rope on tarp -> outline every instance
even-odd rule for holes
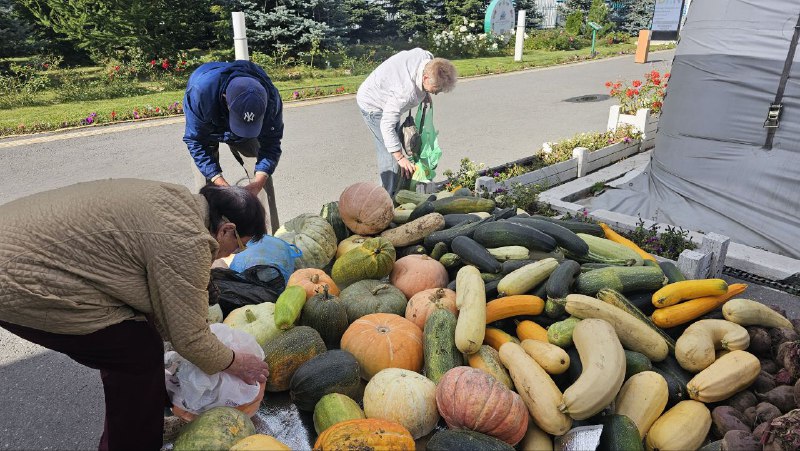
[[[723,274],[745,281],[768,287],[797,296],[800,296],[800,280],[796,277],[788,278],[793,280],[786,280],[778,281],[766,278],[727,266],[723,267]]]

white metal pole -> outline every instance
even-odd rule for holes
[[[245,17],[243,12],[232,12],[232,19],[234,38],[235,60],[249,60],[248,46],[247,42],[246,31]]]
[[[524,43],[525,27],[525,23],[526,11],[521,9],[518,14],[517,26],[516,31],[516,39],[515,48],[514,61],[522,61],[523,49]]]

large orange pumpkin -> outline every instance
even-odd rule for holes
[[[328,285],[328,293],[333,296],[339,296],[340,291],[331,277],[327,275],[324,271],[314,268],[297,269],[290,277],[286,286],[291,286],[295,285],[300,286],[306,291],[306,298],[309,299],[315,295],[322,292],[324,286]]]
[[[359,363],[362,378],[369,380],[378,372],[386,368],[401,368],[418,372],[422,369],[423,357],[422,330],[410,321],[396,314],[384,313],[374,313],[362,317],[354,321],[345,332],[341,340],[341,348],[353,354]]]
[[[403,257],[397,260],[390,275],[390,282],[402,291],[409,299],[419,292],[432,288],[441,288],[446,287],[449,281],[447,271],[443,265],[438,261],[426,255],[421,255],[416,254]]]
[[[520,395],[510,390],[503,384],[485,371],[475,368],[460,366],[447,371],[438,383],[436,390],[436,399],[438,410],[451,429],[468,429],[487,434],[514,445],[523,438],[527,430],[529,413]]]
[[[394,207],[391,197],[384,188],[372,182],[360,182],[350,186],[341,193],[339,200],[339,211],[342,219],[350,230],[359,235],[374,235],[386,229],[394,218]]]
[[[456,296],[455,291],[445,288],[431,288],[419,292],[412,297],[407,303],[405,313],[405,318],[415,323],[419,328],[424,330],[425,322],[430,314],[437,309],[445,309],[457,316],[458,312],[455,302]]]
[[[401,425],[395,422],[377,419],[356,419],[342,422],[333,425],[321,433],[314,444],[314,451],[340,451],[363,450],[383,450],[390,451],[415,450],[415,442],[408,430]]]

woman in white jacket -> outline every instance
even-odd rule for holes
[[[401,140],[398,132],[402,116],[423,102],[428,95],[451,91],[456,84],[457,72],[451,61],[441,58],[434,58],[431,53],[419,48],[400,52],[385,61],[374,70],[360,86],[357,95],[357,102],[365,122],[373,135],[377,153],[378,169],[382,185],[392,196],[400,189],[401,178],[410,179],[415,170],[414,163],[408,160],[402,152]]]

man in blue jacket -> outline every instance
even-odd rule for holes
[[[262,201],[268,216],[267,227],[272,234],[279,226],[272,177],[281,155],[281,140],[283,135],[282,102],[278,92],[263,69],[249,61],[213,62],[204,64],[195,70],[189,78],[183,102],[186,126],[183,139],[198,169],[195,178],[198,189],[210,182],[219,186],[229,186],[219,162],[219,143],[226,143],[236,159],[244,168],[248,182],[245,187]],[[254,163],[252,178],[245,166]]]

